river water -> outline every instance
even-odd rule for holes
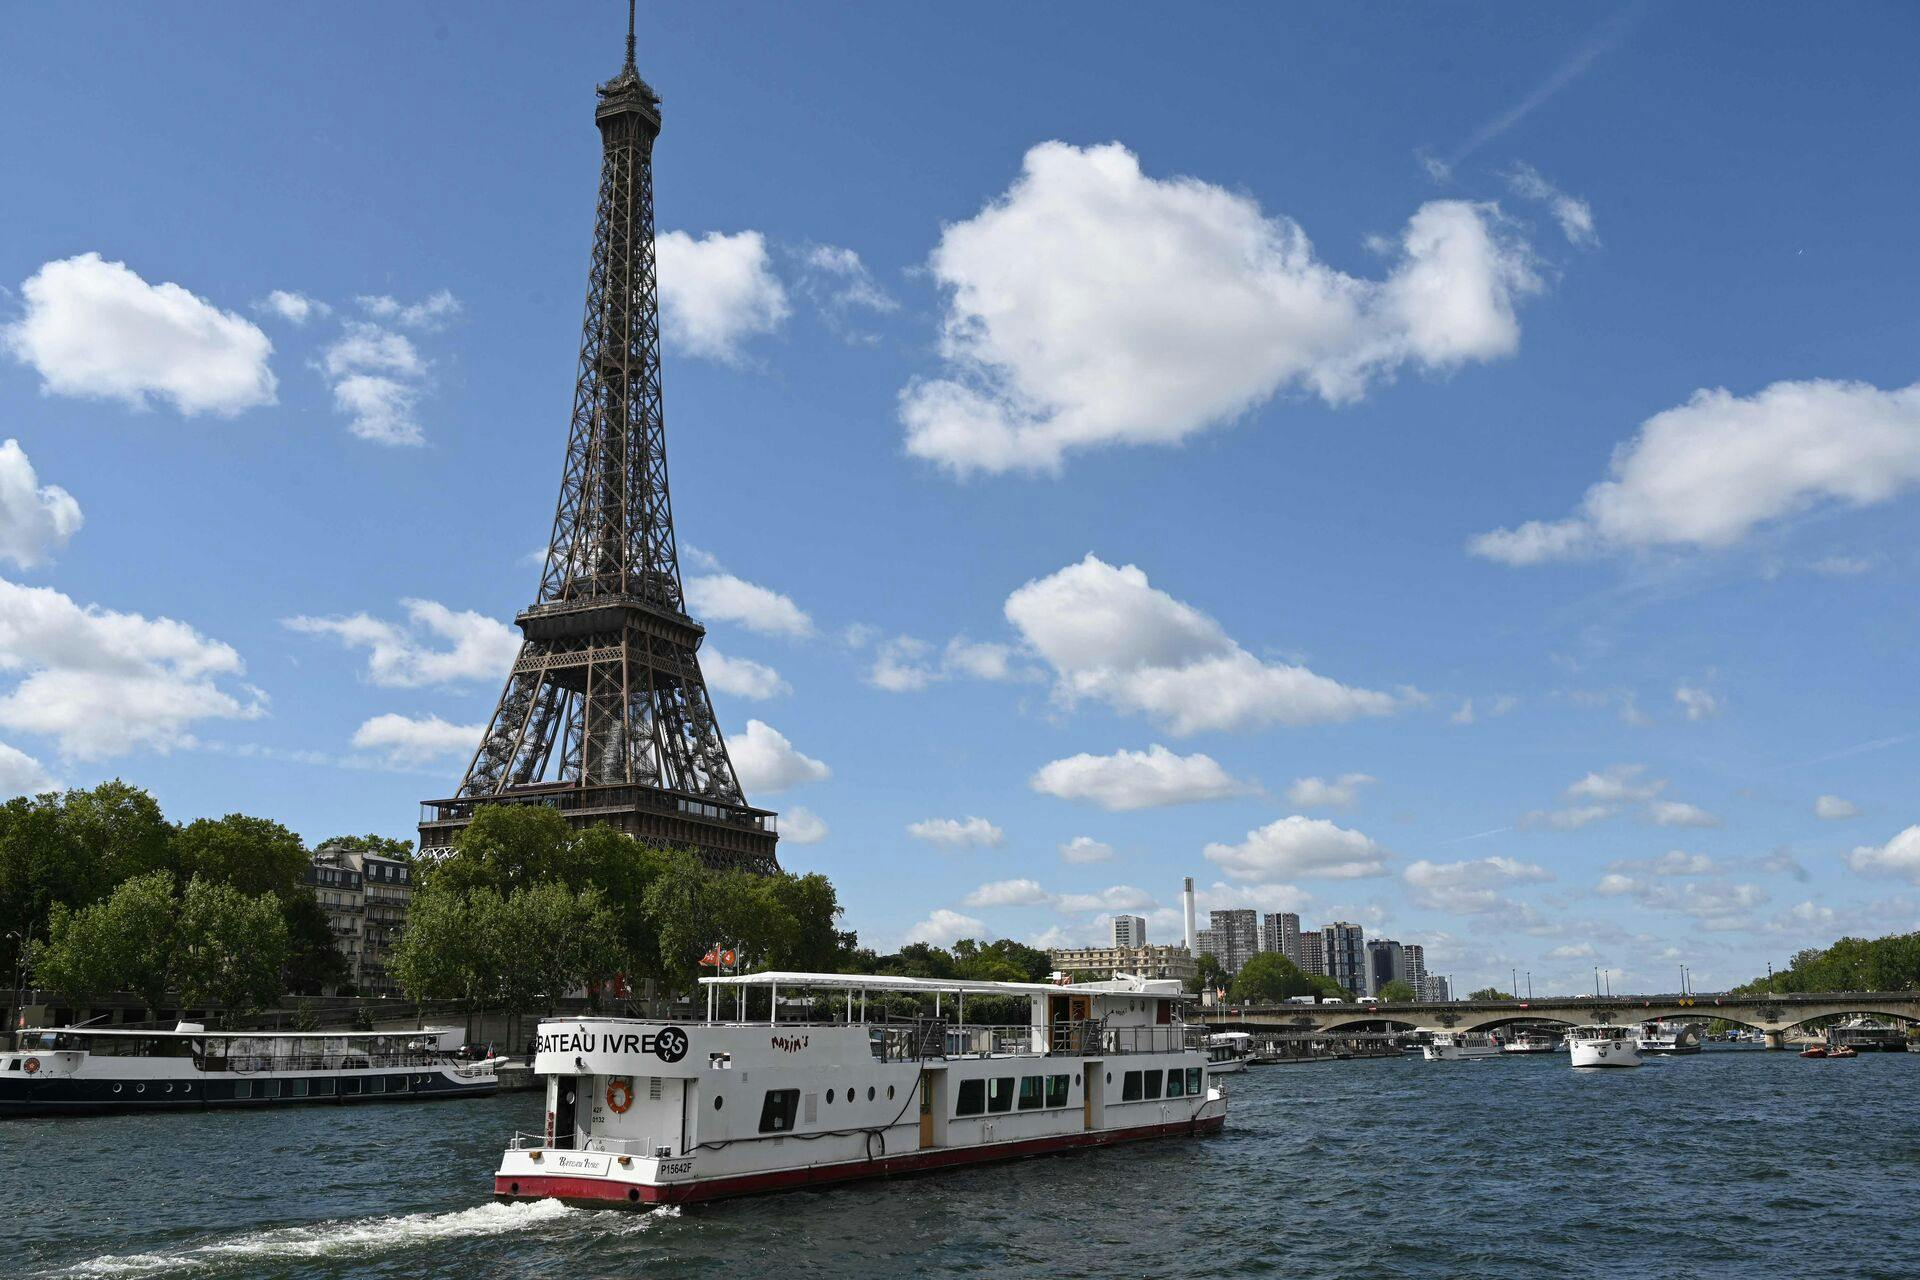
[[[1852,1061],[1804,1061],[1791,1054],[1728,1050],[1651,1063],[1639,1071],[1572,1071],[1562,1056],[1452,1063],[1397,1059],[1259,1068],[1234,1078],[1225,1134],[645,1214],[489,1203],[490,1172],[505,1134],[539,1127],[540,1096],[343,1108],[0,1122],[0,1201],[9,1276],[624,1278],[644,1276],[782,1280],[800,1276],[1318,1277],[1920,1275],[1920,1228],[1911,1207],[1920,1183],[1920,1054],[1869,1054]]]

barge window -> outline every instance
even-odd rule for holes
[[[1167,1071],[1165,1096],[1169,1098],[1184,1096],[1184,1069],[1176,1068]]]
[[[1189,1096],[1197,1096],[1202,1092],[1203,1084],[1203,1069],[1198,1067],[1188,1067],[1186,1071],[1187,1092]]]
[[[276,1099],[280,1096],[281,1088],[281,1082],[276,1079],[261,1082],[261,1096],[270,1099]]]
[[[295,1078],[287,1081],[289,1097],[307,1097],[309,1090],[309,1081],[303,1078]]]
[[[1146,1100],[1157,1100],[1161,1095],[1161,1072],[1157,1070],[1146,1071],[1144,1076],[1145,1096]]]
[[[759,1130],[763,1133],[787,1132],[792,1130],[799,1097],[798,1089],[768,1090],[765,1096]]]
[[[1050,1108],[1068,1106],[1069,1094],[1069,1077],[1064,1074],[1050,1076],[1046,1078],[1045,1105]]]
[[[1122,1102],[1137,1101],[1142,1098],[1142,1071],[1131,1071],[1124,1074],[1123,1079]]]
[[[1044,1077],[1036,1076],[1021,1077],[1019,1087],[1018,1110],[1040,1109],[1043,1105],[1044,1095]]]
[[[233,1096],[236,1100],[251,1098],[253,1091],[253,1081],[238,1081],[233,1085]]]
[[[987,1109],[989,1113],[1003,1113],[1012,1110],[1016,1081],[1014,1077],[996,1077],[988,1080],[988,1104]]]
[[[985,1110],[985,1079],[970,1079],[959,1082],[956,1106],[956,1116],[970,1116],[983,1114]]]

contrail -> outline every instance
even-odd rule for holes
[[[1475,840],[1513,830],[1512,826],[1503,826],[1478,833],[1437,842],[1435,847],[1442,847]]]
[[[1448,170],[1454,168],[1477,150],[1513,127],[1584,73],[1595,60],[1618,45],[1638,22],[1647,7],[1644,0],[1618,12],[1601,25],[1575,52],[1537,87],[1517,104],[1484,125],[1469,138],[1447,163]]]
[[[1804,760],[1772,767],[1767,772],[1798,768],[1834,761],[1908,742],[1920,737],[1920,732],[1910,732],[1894,736],[1865,742],[1827,754]]]

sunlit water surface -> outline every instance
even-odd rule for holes
[[[6,1222],[8,1276],[423,1277],[712,1277],[1179,1276],[1454,1277],[1919,1275],[1920,1055],[1874,1054],[1843,1062],[1803,1061],[1790,1054],[1723,1050],[1626,1071],[1571,1071],[1563,1056],[1459,1063],[1391,1059],[1257,1069],[1235,1078],[1225,1134],[656,1213],[491,1204],[489,1174],[504,1135],[539,1125],[537,1094],[474,1101],[230,1113],[0,1122],[0,1222]]]

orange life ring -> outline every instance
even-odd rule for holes
[[[28,1074],[36,1074],[40,1068],[40,1060],[36,1057],[30,1057],[25,1060],[23,1067],[24,1071]]]
[[[633,1090],[630,1083],[624,1078],[615,1077],[608,1085],[606,1092],[606,1104],[616,1114],[625,1114],[633,1105]]]

